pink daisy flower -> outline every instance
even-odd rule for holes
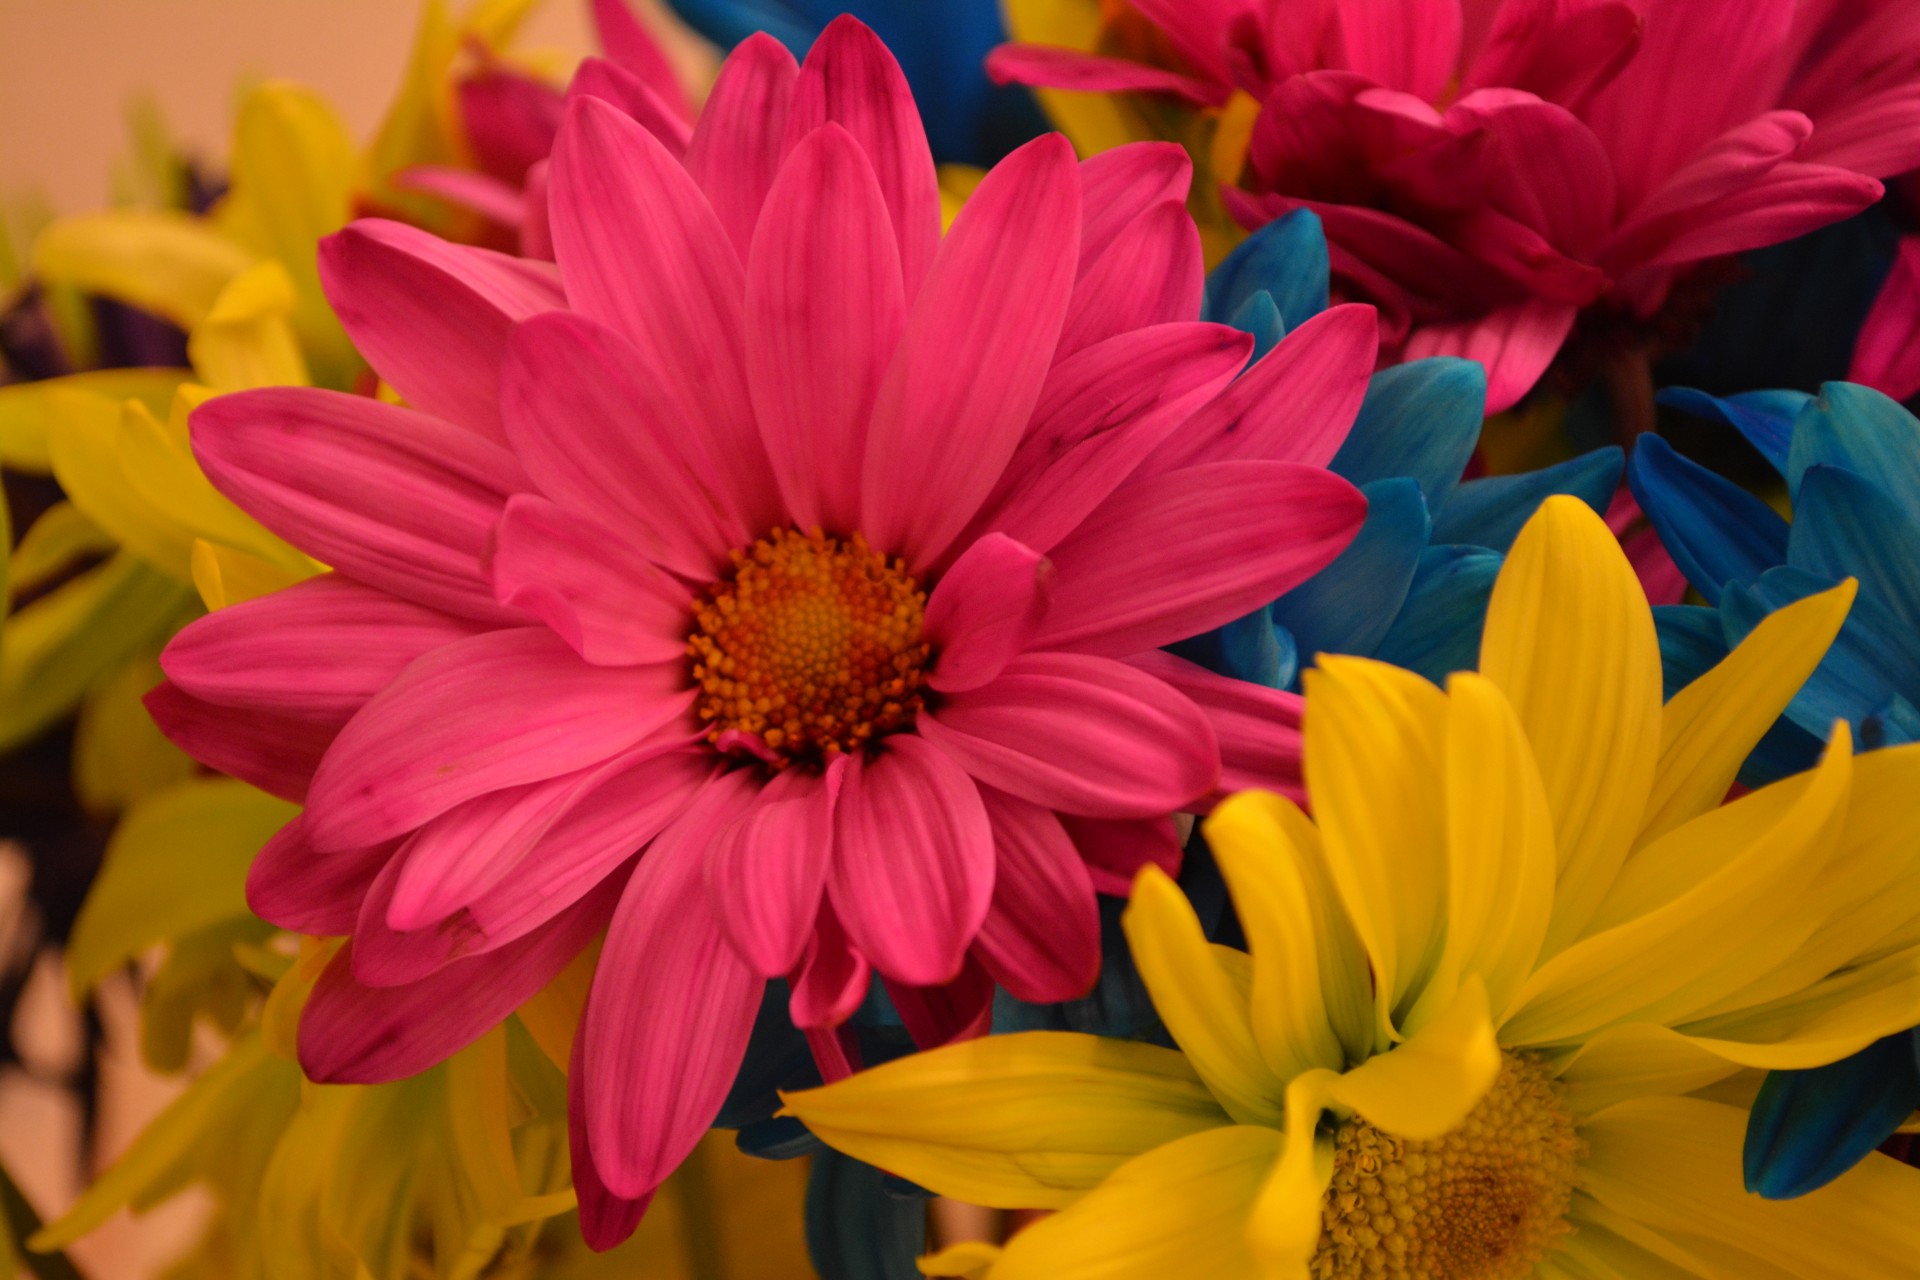
[[[1583,314],[1644,330],[1691,268],[1709,259],[1782,241],[1858,211],[1880,196],[1880,179],[1920,166],[1920,11],[1904,0],[1166,0],[1103,3],[1110,16],[1102,54],[1038,46],[1003,46],[988,64],[998,79],[1076,89],[1140,93],[1202,112],[1224,111],[1229,135],[1244,139],[1244,158],[1226,195],[1229,212],[1250,228],[1304,205],[1323,219],[1341,292],[1381,308],[1384,348],[1393,359],[1455,353],[1480,360],[1490,371],[1489,409],[1505,408],[1534,386]]]
[[[682,157],[631,118],[590,96],[571,104],[551,164],[554,267],[448,244],[392,223],[357,223],[322,248],[328,294],[360,348],[411,408],[308,389],[257,390],[208,402],[193,418],[194,447],[215,486],[334,572],[195,623],[170,647],[150,706],[172,737],[207,763],[307,805],[255,862],[249,900],[266,919],[312,934],[350,936],[305,1008],[299,1049],[314,1079],[368,1082],[417,1072],[496,1024],[606,931],[574,1053],[575,1176],[591,1241],[619,1240],[714,1117],[739,1065],[767,979],[781,975],[829,1073],[847,1069],[836,1034],[879,974],[923,1044],[980,1030],[994,983],[1035,1001],[1083,993],[1100,964],[1095,891],[1122,892],[1140,865],[1178,860],[1169,815],[1249,784],[1298,791],[1298,700],[1216,677],[1157,649],[1261,607],[1329,562],[1357,531],[1365,500],[1325,469],[1359,406],[1376,353],[1372,311],[1348,306],[1317,317],[1244,373],[1251,339],[1198,321],[1203,269],[1179,150],[1148,144],[1078,165],[1063,138],[1041,138],[994,169],[943,238],[933,164],[904,77],[871,31],[841,20],[801,67],[772,39],[750,40],[729,59]]]

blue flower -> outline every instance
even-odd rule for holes
[[[1706,607],[1679,606],[1657,611],[1669,687],[1685,684],[1721,658],[1770,612],[1850,576],[1858,581],[1858,597],[1832,649],[1743,768],[1741,782],[1756,786],[1811,765],[1836,719],[1848,721],[1862,749],[1920,741],[1920,654],[1912,640],[1920,631],[1920,420],[1886,396],[1863,386],[1828,382],[1818,395],[1767,390],[1720,398],[1681,388],[1662,393],[1662,403],[1737,429],[1783,480],[1794,516],[1790,522],[1759,498],[1650,436],[1638,443],[1629,473],[1633,493]],[[1834,1180],[1887,1138],[1920,1103],[1920,1042],[1904,1034],[1877,1043],[1853,1058],[1818,1070],[1773,1074],[1757,1100],[1747,1137],[1746,1176],[1749,1189],[1774,1199],[1801,1195]]]
[[[1485,371],[1473,361],[1437,357],[1396,366],[1375,374],[1351,432],[1329,466],[1361,488],[1369,499],[1368,519],[1350,547],[1326,569],[1263,610],[1175,647],[1176,652],[1220,672],[1276,688],[1295,687],[1300,669],[1319,651],[1371,656],[1440,680],[1453,671],[1474,667],[1490,591],[1505,551],[1539,503],[1556,492],[1575,494],[1603,513],[1621,477],[1621,451],[1610,446],[1530,474],[1461,480],[1479,439],[1486,396]],[[1206,292],[1206,318],[1238,327],[1256,337],[1256,359],[1272,349],[1285,332],[1328,307],[1329,257],[1318,218],[1301,209],[1267,225],[1243,243],[1210,275]]]
[[[757,31],[766,31],[801,57],[831,19],[846,11],[871,26],[897,57],[920,106],[935,160],[987,166],[1050,128],[1031,95],[1019,86],[995,86],[982,69],[987,52],[1007,39],[997,0],[738,0],[668,0],[679,16],[708,38],[728,49]]]

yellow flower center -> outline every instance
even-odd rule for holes
[[[739,746],[779,769],[797,761],[818,762],[837,753],[856,751],[889,733],[910,727],[922,704],[929,648],[921,635],[927,596],[901,559],[889,562],[857,533],[845,540],[812,531],[780,529],[733,553],[732,579],[716,585],[698,608],[688,647],[708,739],[724,750]]]
[[[1458,1129],[1437,1140],[1416,1142],[1393,1137],[1354,1117],[1336,1130],[1333,1178],[1323,1204],[1323,1229],[1310,1274],[1320,1280],[1523,1280],[1570,1229],[1566,1219],[1582,1145],[1554,1080],[1531,1058],[1506,1052],[1496,1085]]]

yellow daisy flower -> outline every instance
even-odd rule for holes
[[[1576,499],[1552,498],[1517,540],[1493,595],[1478,672],[1454,675],[1445,691],[1383,663],[1325,657],[1306,685],[1305,772],[1315,817],[1270,794],[1235,796],[1205,826],[1247,934],[1250,953],[1209,944],[1173,882],[1151,869],[1138,880],[1125,924],[1137,964],[1179,1051],[1059,1032],[995,1037],[903,1060],[787,1101],[828,1144],[948,1195],[992,1206],[1060,1209],[999,1250],[967,1245],[928,1267],[1010,1280],[1123,1280],[1164,1276],[1319,1280],[1610,1280],[1682,1277],[1888,1277],[1910,1273],[1920,1250],[1920,1172],[1878,1155],[1826,1189],[1784,1204],[1743,1192],[1740,1144],[1760,1069],[1821,1066],[1920,1019],[1920,746],[1853,757],[1843,726],[1818,769],[1722,805],[1740,763],[1836,635],[1854,591],[1851,582],[1774,614],[1724,662],[1662,706],[1658,645],[1644,593],[1603,523]]]

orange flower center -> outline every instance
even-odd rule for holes
[[[733,553],[732,579],[716,585],[698,608],[688,646],[708,740],[723,750],[747,750],[779,770],[797,761],[818,763],[833,755],[863,748],[885,735],[910,727],[922,704],[930,648],[921,635],[927,595],[903,562],[876,553],[858,533],[845,540],[814,531],[780,529]]]

